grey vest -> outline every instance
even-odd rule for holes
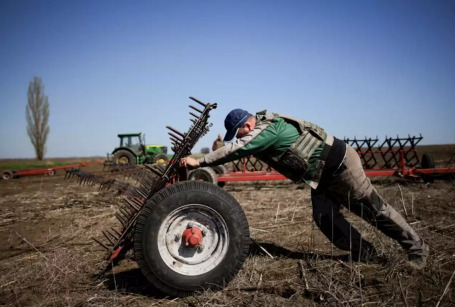
[[[275,118],[278,117],[295,126],[299,133],[299,137],[296,140],[284,153],[279,156],[274,156],[260,155],[259,158],[265,161],[268,165],[295,182],[307,182],[314,188],[316,188],[321,177],[327,156],[331,146],[327,144],[323,146],[320,156],[310,164],[310,159],[317,148],[324,144],[327,138],[326,132],[320,127],[312,123],[276,113],[266,113],[266,111],[256,113],[256,119],[258,122],[263,121],[271,121]]]

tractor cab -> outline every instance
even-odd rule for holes
[[[142,133],[129,133],[127,134],[118,134],[120,141],[119,147],[122,148],[127,148],[137,155],[141,155],[145,153],[144,136]]]

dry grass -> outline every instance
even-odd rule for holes
[[[0,250],[0,304],[19,306],[95,306],[103,305],[130,306],[176,305],[191,306],[285,306],[289,305],[370,306],[453,306],[455,302],[455,282],[453,278],[455,267],[455,189],[454,181],[437,181],[431,185],[414,182],[388,180],[375,182],[379,191],[397,210],[403,214],[416,230],[430,244],[431,252],[427,266],[421,273],[408,268],[405,254],[396,243],[345,210],[344,212],[364,236],[372,242],[387,260],[385,264],[345,262],[339,259],[344,253],[336,248],[321,234],[312,221],[309,189],[283,182],[273,183],[227,184],[225,188],[241,203],[248,217],[254,242],[250,255],[236,278],[223,290],[180,299],[168,298],[158,293],[146,281],[130,255],[112,270],[102,274],[106,264],[103,250],[90,240],[90,236],[97,236],[102,228],[117,223],[113,215],[118,204],[111,194],[63,180],[61,176],[24,178],[0,183],[0,240],[4,243]]]

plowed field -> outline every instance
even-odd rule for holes
[[[430,246],[431,251],[427,267],[421,271],[416,271],[407,266],[407,257],[398,244],[347,211],[342,211],[369,241],[374,244],[386,261],[379,263],[353,263],[343,260],[344,252],[336,249],[319,231],[312,220],[309,187],[293,184],[287,181],[269,182],[227,183],[224,188],[235,197],[245,210],[253,240],[247,260],[236,278],[223,290],[216,292],[204,292],[199,295],[185,298],[169,298],[158,292],[146,282],[131,253],[106,273],[105,251],[90,238],[99,237],[102,228],[119,224],[114,216],[120,200],[108,191],[100,191],[95,187],[78,184],[76,180],[65,180],[63,171],[53,176],[31,176],[10,180],[0,180],[0,283],[0,305],[31,306],[67,305],[74,306],[150,306],[154,305],[189,306],[279,306],[294,305],[309,306],[322,305],[347,306],[455,306],[455,181],[445,178],[438,179],[432,184],[395,178],[372,179],[380,194],[397,210],[401,213]],[[101,172],[101,165],[84,168],[84,171]]]

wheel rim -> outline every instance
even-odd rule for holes
[[[127,164],[129,163],[129,159],[125,156],[122,156],[117,159],[117,164]]]
[[[195,180],[200,180],[210,182],[210,179],[208,175],[204,173],[200,173],[195,176],[194,177]]]
[[[163,158],[159,158],[161,159],[157,159],[156,162],[156,163],[164,165],[168,164],[167,163],[167,161]]]
[[[178,208],[169,214],[160,226],[158,234],[158,249],[162,259],[170,269],[180,274],[193,276],[203,274],[215,268],[224,258],[228,250],[229,242],[229,234],[227,226],[220,214],[210,207],[200,204],[190,204]],[[201,243],[196,246],[186,246],[181,236],[190,228],[196,228],[202,232],[202,238]]]

